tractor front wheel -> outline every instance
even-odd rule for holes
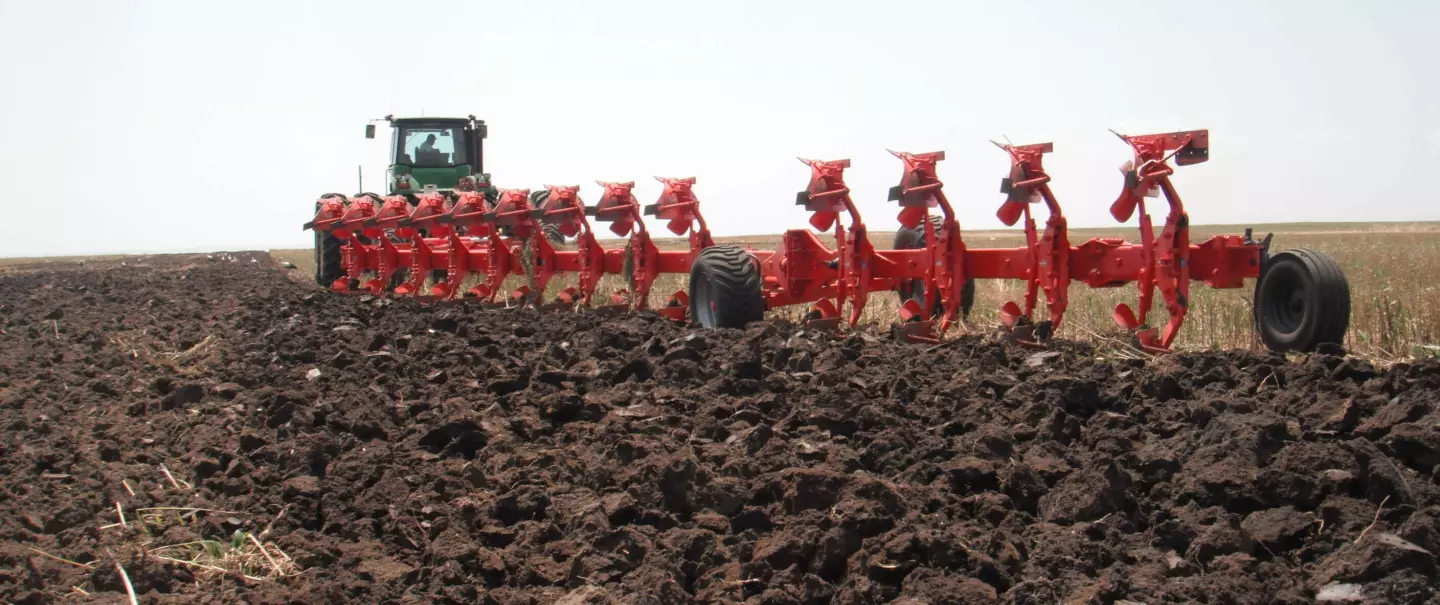
[[[740,248],[732,246],[712,246],[703,250],[697,255],[691,269],[689,287],[691,320],[704,328],[741,328],[749,322],[763,320],[765,309],[760,268],[754,257]]]
[[[1351,306],[1349,285],[1339,265],[1328,255],[1302,248],[1284,251],[1270,258],[1256,285],[1253,310],[1256,328],[1261,340],[1270,350],[1278,352],[1312,352],[1321,344],[1342,344],[1349,325]]]

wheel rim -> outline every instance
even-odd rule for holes
[[[1270,326],[1277,334],[1290,335],[1299,331],[1304,323],[1310,303],[1308,294],[1297,272],[1290,265],[1274,268],[1266,281],[1264,310]]]
[[[691,288],[691,294],[693,303],[691,311],[696,321],[703,327],[712,328],[716,326],[714,299],[711,284],[706,276],[702,274],[696,275]]]

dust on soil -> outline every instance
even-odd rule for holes
[[[649,315],[545,314],[330,294],[293,282],[264,254],[152,257],[140,266],[46,267],[0,275],[0,602],[116,602],[125,590],[113,563],[125,568],[142,602],[591,603],[1111,603],[1310,603],[1321,589],[1381,603],[1435,603],[1440,542],[1440,366],[1431,362],[1376,368],[1364,360],[1321,354],[1292,360],[1250,352],[1179,354],[1148,362],[1103,358],[1078,347],[1054,357],[971,337],[933,352],[862,334],[831,337],[772,322],[737,331],[694,332]],[[208,539],[228,543],[237,530],[255,532],[304,571],[278,580],[247,580],[161,560],[143,551]],[[206,509],[188,516],[134,512],[163,506]],[[132,517],[119,527],[116,503]]]

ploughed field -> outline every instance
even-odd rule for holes
[[[1440,361],[1379,365],[1335,351],[1289,358],[1254,351],[1186,352],[1147,361],[1071,343],[1046,352],[1010,347],[979,333],[939,347],[898,344],[882,332],[829,336],[777,320],[740,330],[696,332],[650,314],[546,313],[338,295],[292,280],[264,253],[148,257],[10,267],[0,280],[0,601],[10,603],[125,602],[131,589],[140,603],[1113,603],[1312,603],[1318,598],[1377,603],[1432,603],[1440,599]]]

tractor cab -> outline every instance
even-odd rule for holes
[[[465,118],[442,118],[438,117],[406,118],[385,117],[392,130],[389,169],[389,194],[405,196],[415,203],[414,195],[430,185],[443,192],[484,190],[488,187],[488,176],[483,173],[483,142],[487,135],[487,125],[472,115]],[[375,123],[366,125],[366,138],[373,139],[376,133]]]

